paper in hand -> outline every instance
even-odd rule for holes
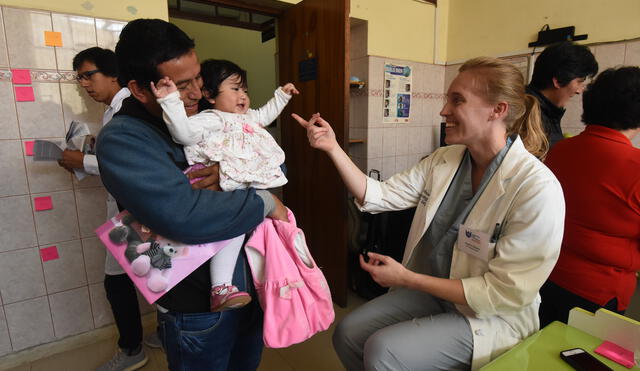
[[[91,134],[89,129],[86,123],[81,123],[77,121],[72,121],[66,135],[65,140],[68,149],[73,150],[83,150],[85,138]]]
[[[79,150],[86,154],[95,154],[95,137],[91,135],[90,131],[87,124],[76,121],[72,121],[66,134],[64,142],[44,140],[36,140],[34,143],[34,161],[54,161],[61,160],[64,149],[75,150]],[[74,174],[79,181],[89,175],[82,169],[73,169]]]
[[[34,157],[34,161],[56,161],[62,158],[62,154],[63,150],[58,142],[57,143],[45,140],[35,140],[33,149]]]

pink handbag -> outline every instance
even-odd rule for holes
[[[275,220],[268,218],[258,226],[245,247],[254,282],[264,314],[263,337],[265,345],[271,348],[283,348],[306,340],[318,332],[326,330],[335,318],[330,291],[324,276],[313,260],[307,246],[303,232],[297,227],[293,214],[289,209],[288,214],[290,223]]]

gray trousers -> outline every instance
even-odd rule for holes
[[[469,323],[459,312],[429,294],[406,289],[396,289],[363,305],[347,315],[337,326],[333,336],[334,347],[344,366],[349,370],[470,370],[473,349],[473,338]]]

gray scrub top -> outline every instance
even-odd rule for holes
[[[507,138],[506,144],[494,158],[485,172],[476,193],[473,195],[471,176],[472,167],[470,155],[467,149],[455,175],[425,234],[421,239],[408,266],[413,271],[441,278],[449,278],[453,249],[455,243],[457,239],[460,224],[463,224],[474,205],[501,164],[516,137],[512,136]]]

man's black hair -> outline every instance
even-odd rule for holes
[[[596,124],[618,130],[634,129],[640,127],[640,67],[628,67],[614,68],[605,70],[588,86],[583,94],[583,108],[582,121],[586,124]]]
[[[585,46],[579,45],[569,41],[554,44],[546,48],[538,57],[535,62],[533,74],[530,85],[534,90],[542,90],[552,86],[554,76],[561,86],[565,86],[574,79],[592,77],[596,75],[598,71],[598,64],[590,50]]]
[[[168,22],[158,19],[137,19],[128,23],[123,29],[116,47],[117,60],[120,67],[119,81],[125,87],[130,80],[135,80],[140,87],[148,88],[151,81],[157,82],[161,77],[157,70],[157,65],[187,54],[195,47],[194,41],[190,38],[178,27]]]
[[[219,93],[219,88],[223,81],[232,76],[237,75],[240,80],[239,82],[243,88],[248,88],[247,72],[234,63],[227,60],[208,59],[201,64],[201,74],[203,81],[203,90],[209,92],[211,98],[215,98]]]
[[[74,56],[72,64],[74,72],[78,70],[84,62],[89,62],[95,65],[98,70],[104,75],[112,77],[118,77],[118,66],[116,56],[116,54],[111,50],[98,47],[93,47],[83,50]]]

